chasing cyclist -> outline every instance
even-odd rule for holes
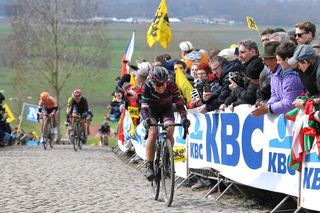
[[[85,131],[85,136],[84,140],[86,141],[86,138],[87,134],[91,134],[89,132],[89,122],[93,116],[93,115],[88,106],[88,103],[86,98],[81,95],[81,90],[77,89],[75,89],[72,94],[72,97],[69,98],[67,102],[66,119],[66,124],[72,126],[73,124],[73,119],[70,120],[71,116],[79,114],[81,118],[81,129],[84,133]]]
[[[187,113],[185,109],[183,99],[177,86],[175,82],[168,78],[168,71],[163,67],[156,66],[151,70],[149,76],[149,80],[145,84],[143,88],[141,104],[141,114],[144,120],[143,123],[144,127],[149,130],[148,135],[146,149],[147,169],[146,173],[146,177],[149,181],[153,181],[154,173],[153,163],[155,151],[155,145],[158,131],[156,126],[150,126],[151,124],[155,124],[160,121],[166,124],[174,124],[174,113],[173,104],[175,104],[178,111],[181,117],[181,122],[184,128],[188,128],[190,125],[190,121],[188,120],[186,115]],[[174,127],[168,127],[167,135],[171,142],[174,143]]]
[[[49,115],[52,120],[53,124],[53,130],[52,130],[55,136],[56,138],[57,136],[58,131],[57,128],[57,121],[56,116],[58,109],[58,107],[56,99],[54,97],[50,96],[48,92],[45,91],[40,94],[38,106],[39,115],[43,115],[46,113]],[[42,131],[44,123],[42,119],[41,122],[41,129]],[[41,137],[40,140],[42,143],[43,139],[43,135],[41,133]]]

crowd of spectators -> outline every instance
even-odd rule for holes
[[[286,31],[282,28],[266,29],[261,34],[261,41],[263,48],[261,55],[256,41],[246,40],[238,41],[236,45],[220,50],[214,47],[207,51],[203,49],[194,47],[191,41],[182,41],[179,45],[181,58],[176,59],[167,54],[155,56],[153,62],[137,61],[136,67],[127,61],[134,75],[127,74],[116,79],[116,87],[113,93],[113,99],[109,106],[112,112],[105,117],[115,123],[119,118],[122,111],[130,109],[137,114],[140,109],[140,96],[149,72],[155,66],[165,67],[171,79],[175,81],[180,81],[176,74],[180,69],[183,73],[186,80],[183,84],[190,84],[193,89],[188,94],[184,88],[179,88],[185,101],[185,107],[189,109],[195,109],[202,113],[218,110],[223,111],[227,110],[232,112],[240,104],[252,104],[252,116],[260,116],[266,114],[282,114],[291,110],[295,107],[303,108],[306,100],[295,99],[302,94],[309,99],[313,100],[314,104],[319,104],[320,86],[320,60],[319,55],[320,45],[316,37],[316,29],[315,24],[309,21],[296,24],[294,29]],[[135,126],[140,122],[139,117],[132,117]],[[315,119],[320,121],[319,112],[315,112]],[[202,180],[203,185],[207,185],[211,182]]]

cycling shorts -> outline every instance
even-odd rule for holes
[[[154,106],[151,108],[149,108],[150,116],[151,118],[155,118],[157,121],[157,122],[161,121],[159,122],[173,121],[174,123],[174,113],[172,104],[167,104],[169,105],[159,106]]]

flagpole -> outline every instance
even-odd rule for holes
[[[18,132],[22,131],[21,130],[21,126],[23,118],[23,114],[25,106],[26,103],[23,103],[23,104],[20,116],[19,119],[20,117],[18,127]]]

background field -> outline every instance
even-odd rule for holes
[[[135,31],[135,47],[132,62],[133,63],[138,59],[145,59],[152,62],[154,57],[161,54],[168,53],[175,58],[180,58],[180,52],[178,46],[179,42],[186,40],[191,41],[196,49],[203,49],[208,50],[214,47],[222,49],[227,47],[243,39],[251,39],[256,40],[261,51],[262,49],[259,39],[259,34],[253,30],[248,30],[246,26],[228,26],[206,25],[176,24],[171,24],[173,37],[168,49],[164,49],[157,43],[150,49],[146,43],[146,33],[150,24],[115,24],[101,25],[109,41],[108,58],[108,65],[99,69],[93,73],[90,79],[84,83],[80,83],[81,72],[90,70],[90,67],[84,67],[78,71],[78,73],[71,78],[62,94],[62,100],[67,100],[74,88],[78,88],[82,89],[84,96],[88,99],[90,107],[94,114],[93,125],[100,125],[104,119],[103,115],[109,110],[104,109],[111,99],[111,93],[115,86],[115,78],[120,74],[121,60],[133,30]],[[15,86],[12,79],[15,77],[11,66],[2,62],[0,72],[0,90],[4,90],[6,101],[11,107],[16,117],[21,113],[22,102],[37,104],[39,91],[47,90],[48,85],[37,85],[37,91],[30,91],[30,95],[23,100],[15,100],[16,94]],[[0,39],[9,37],[11,33],[11,28],[9,23],[0,23]],[[27,130],[32,129],[38,129],[39,124],[32,124],[24,121],[21,126]],[[63,113],[65,103],[60,103]],[[260,26],[260,29],[264,29],[268,26]],[[12,123],[17,124],[18,120]],[[94,40],[91,45],[95,45]],[[17,75],[23,75],[22,72]],[[284,28],[289,29],[290,27]]]

